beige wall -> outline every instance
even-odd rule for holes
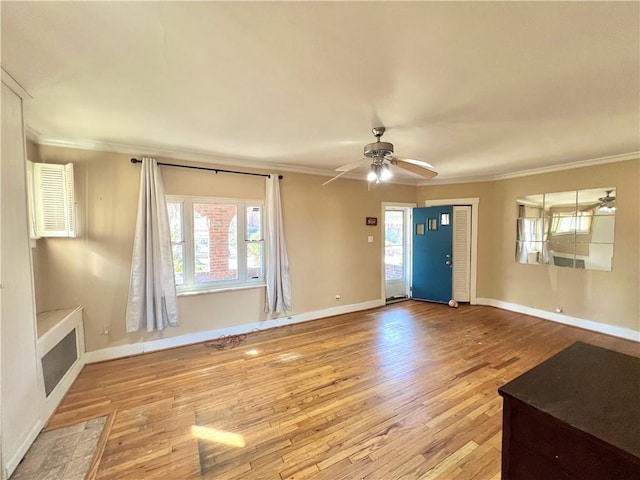
[[[639,331],[640,327],[640,161],[628,161],[484,183],[418,187],[418,204],[423,205],[425,199],[472,197],[479,197],[478,296],[552,312],[560,306],[566,315]],[[561,268],[550,265],[523,265],[515,262],[516,221],[516,198],[530,194],[605,187],[616,187],[617,206],[615,228],[614,269],[610,272]]]
[[[495,223],[494,252],[496,263],[492,298],[549,311],[562,307],[565,314],[602,323],[636,330],[640,330],[640,193],[640,162],[634,160],[496,182],[496,204],[499,209],[497,217],[503,220]],[[616,187],[617,204],[615,226],[614,266],[611,272],[565,268],[543,265],[525,265],[514,262],[516,234],[516,198],[526,194],[596,188],[609,186]]]
[[[322,187],[323,177],[287,173],[283,182],[282,198],[286,223],[286,233],[290,257],[294,302],[298,302],[310,311],[341,305],[353,304],[381,298],[382,252],[382,232],[381,203],[386,202],[415,203],[415,187],[395,185],[390,188],[374,188],[369,191],[365,182],[345,179]],[[367,216],[379,218],[377,227],[364,225]],[[374,237],[374,243],[366,243],[369,235]],[[339,302],[335,300],[336,293],[342,297]]]
[[[416,187],[389,184],[367,191],[366,182],[342,179],[322,188],[323,177],[284,172],[281,189],[293,292],[293,314],[381,299],[381,202],[416,203],[423,206],[426,199],[479,197],[477,296],[552,311],[561,305],[567,315],[640,331],[639,230],[639,161],[630,161],[493,182]],[[82,304],[85,308],[86,346],[90,350],[245,324],[266,319],[264,312],[264,288],[179,297],[181,327],[162,332],[126,334],[124,322],[140,168],[131,164],[127,155],[43,146],[28,145],[31,160],[74,164],[81,236],[75,239],[40,239],[33,250],[37,310],[42,311]],[[516,197],[527,194],[599,187],[615,185],[618,202],[616,219],[614,271],[608,273],[515,263]],[[263,178],[162,167],[166,193],[243,198],[264,198]],[[380,218],[378,227],[364,226],[367,215]],[[106,325],[112,330],[110,335],[100,334]],[[367,243],[368,235],[374,235],[374,243]]]
[[[179,297],[181,327],[152,334],[142,333],[126,334],[124,320],[136,213],[140,166],[131,164],[127,155],[43,146],[39,149],[39,160],[56,163],[74,162],[77,197],[81,222],[79,239],[39,239],[34,250],[38,312],[81,304],[85,307],[86,346],[89,351],[107,347],[244,324],[264,320],[264,288]],[[281,185],[285,233],[289,252],[294,314],[381,299],[381,242],[382,222],[376,227],[365,227],[365,216],[380,217],[382,202],[415,202],[415,187],[390,185],[367,192],[366,182],[345,180],[321,187],[324,177],[285,173]],[[241,198],[264,198],[265,187],[263,178],[162,167],[166,193]],[[111,335],[101,335],[104,326],[110,326]],[[367,235],[374,235],[374,244],[367,243]],[[336,293],[342,295],[340,302],[335,299]]]

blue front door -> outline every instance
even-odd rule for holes
[[[453,206],[413,208],[413,253],[412,276],[412,295],[413,299],[444,303],[452,299],[452,240]]]

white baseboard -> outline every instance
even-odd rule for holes
[[[110,347],[85,353],[84,360],[86,364],[109,360],[144,353],[213,340],[222,336],[235,335],[252,332],[257,329],[262,330],[338,315],[374,308],[385,305],[384,300],[380,299],[354,304],[346,305],[288,316],[281,317],[229,327],[193,333],[179,336],[139,343]]]
[[[634,341],[640,342],[640,331],[610,325],[579,318],[559,313],[551,312],[521,305],[488,298],[477,298],[477,304],[482,305],[491,306],[515,312],[533,316],[563,324]]]
[[[144,343],[136,343],[134,344],[130,344],[105,348],[100,350],[90,351],[85,353],[85,364],[89,364],[103,361],[125,357],[144,353]]]

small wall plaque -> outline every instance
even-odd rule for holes
[[[369,226],[376,226],[377,224],[377,217],[366,217],[366,225]]]

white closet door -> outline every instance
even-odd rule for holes
[[[470,276],[471,254],[471,206],[454,206],[453,213],[453,269],[452,273],[453,291],[453,299],[460,302],[470,302]]]
[[[2,478],[8,478],[41,429],[42,421],[39,414],[41,397],[38,380],[38,367],[36,349],[36,329],[34,295],[28,228],[27,211],[25,148],[21,98],[3,83],[2,87],[1,138],[1,210],[0,214],[1,228],[1,257],[0,262],[2,285],[0,337],[1,341],[1,397],[2,465]]]

